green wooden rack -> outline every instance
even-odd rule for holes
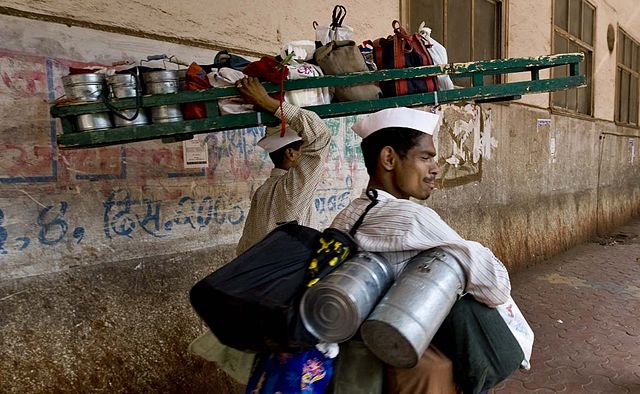
[[[402,106],[411,107],[464,101],[487,102],[517,99],[526,94],[556,91],[586,86],[586,77],[580,74],[580,63],[585,57],[580,52],[528,58],[515,58],[368,72],[285,81],[284,90],[293,90],[323,87],[345,86],[383,81],[449,74],[453,78],[471,78],[471,87],[362,101],[343,102],[305,107],[323,118],[335,117],[374,112],[381,109]],[[204,102],[207,110],[207,118],[168,123],[121,127],[100,131],[74,132],[74,122],[77,115],[110,111],[104,103],[77,103],[52,105],[51,116],[61,119],[62,133],[57,137],[60,148],[84,148],[119,144],[152,139],[162,139],[165,143],[189,139],[195,134],[252,127],[260,125],[277,125],[280,121],[270,113],[260,112],[226,115],[219,115],[217,100],[239,96],[239,91],[235,86],[196,91],[188,91],[170,94],[144,96],[141,101],[144,108],[171,104],[182,104],[192,102]],[[505,75],[525,72],[531,79],[523,81],[489,84],[484,84],[485,76]],[[136,98],[112,100],[111,105],[118,110],[136,109]],[[561,76],[540,80],[540,70],[562,66]],[[280,89],[277,84],[264,83],[267,93],[276,93]]]

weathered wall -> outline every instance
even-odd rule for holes
[[[48,102],[62,94],[59,81],[69,65],[107,64],[121,60],[136,60],[150,54],[165,53],[200,62],[210,62],[216,47],[225,46],[251,53],[276,52],[284,40],[309,37],[310,29],[297,33],[319,15],[328,16],[334,3],[294,6],[279,2],[256,3],[240,11],[225,3],[189,12],[173,4],[112,3],[30,2],[1,1],[0,11],[33,17],[42,12],[44,19],[69,18],[68,23],[98,23],[92,27],[138,35],[143,31],[168,40],[204,45],[207,49],[10,16],[0,16],[0,119],[0,290],[0,392],[108,391],[231,392],[238,389],[210,365],[186,355],[186,345],[204,328],[187,303],[187,291],[196,280],[231,259],[253,191],[266,178],[270,167],[267,156],[254,146],[262,131],[255,129],[210,134],[208,144],[211,165],[203,171],[183,168],[182,145],[148,142],[88,150],[58,150],[54,140],[60,126],[48,117]],[[596,96],[596,121],[549,114],[547,95],[525,96],[526,105],[443,106],[444,124],[436,139],[443,169],[442,186],[428,203],[465,236],[489,245],[512,270],[540,260],[605,231],[640,212],[640,162],[638,130],[613,125],[612,61],[603,45],[607,25],[598,18]],[[353,117],[326,121],[334,134],[325,178],[314,199],[314,224],[322,228],[367,182],[356,137],[349,129]],[[550,0],[532,9],[528,2],[511,0],[510,5],[509,56],[534,56],[550,52]],[[367,9],[367,2],[348,2],[348,22],[366,37],[387,35],[389,21],[398,15],[397,3],[377,4],[375,19],[359,10]],[[629,10],[638,10],[632,0],[597,2],[597,15],[616,21],[633,34]]]
[[[451,151],[463,152],[458,168],[445,162],[444,189],[437,191],[428,203],[449,221],[464,235],[486,244],[512,269],[544,259],[585,240],[597,233],[603,233],[624,222],[640,212],[640,167],[637,149],[639,136],[637,130],[626,129],[604,121],[590,122],[574,118],[550,114],[548,110],[537,109],[511,104],[461,108],[452,106],[445,110],[445,126],[438,137],[440,161],[445,160]],[[459,173],[454,181],[447,181],[447,171]],[[472,110],[481,112],[475,121],[463,122],[459,119],[474,119]],[[473,153],[474,147],[482,153],[474,164]]]
[[[232,48],[237,51],[252,54],[274,53],[279,51],[283,44],[293,40],[314,39],[313,22],[317,21],[321,26],[330,23],[334,2],[311,2],[299,0],[284,2],[278,0],[234,2],[222,1],[206,1],[187,7],[183,2],[165,1],[119,1],[103,2],[95,0],[79,2],[71,0],[37,1],[24,1],[2,0],[0,6],[4,13],[55,21],[98,29],[165,39],[188,44],[195,44],[220,48]],[[370,12],[371,2],[363,0],[348,0],[340,3],[349,11],[343,23],[354,28],[354,39],[358,42],[372,37],[385,36],[391,33],[391,22],[399,13],[399,2],[393,1],[375,3],[375,12]]]

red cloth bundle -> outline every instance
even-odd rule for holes
[[[192,63],[187,70],[186,77],[186,83],[185,88],[187,91],[208,89],[212,87],[203,68],[196,63]],[[206,117],[206,108],[204,102],[193,102],[184,104],[182,109],[184,118],[188,120],[197,119],[201,119]]]
[[[277,61],[274,57],[268,56],[264,56],[259,60],[251,63],[244,68],[243,73],[248,76],[252,77],[256,77],[262,80],[280,85],[280,92],[276,95],[272,96],[280,101],[280,107],[282,113],[282,103],[284,99],[284,82],[287,78],[289,72],[287,67]],[[281,137],[284,136],[285,130],[285,121],[283,115],[281,125]]]

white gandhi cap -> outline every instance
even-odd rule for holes
[[[280,127],[275,128],[267,128],[265,132],[265,136],[257,142],[257,145],[269,153],[271,153],[293,142],[303,140],[295,131],[288,127],[285,128],[285,132],[284,136],[280,137]]]
[[[366,116],[359,120],[352,126],[352,130],[363,139],[377,131],[386,128],[393,127],[413,129],[427,134],[432,135],[438,125],[439,115],[416,109],[400,107],[401,108],[391,108],[382,110]]]

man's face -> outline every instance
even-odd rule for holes
[[[417,144],[409,150],[405,158],[399,158],[398,162],[394,169],[394,177],[395,189],[401,194],[400,198],[407,198],[412,197],[420,200],[424,200],[428,198],[435,187],[435,177],[440,172],[440,168],[435,160],[436,151],[433,143],[433,139],[431,135],[425,134],[419,138]]]

